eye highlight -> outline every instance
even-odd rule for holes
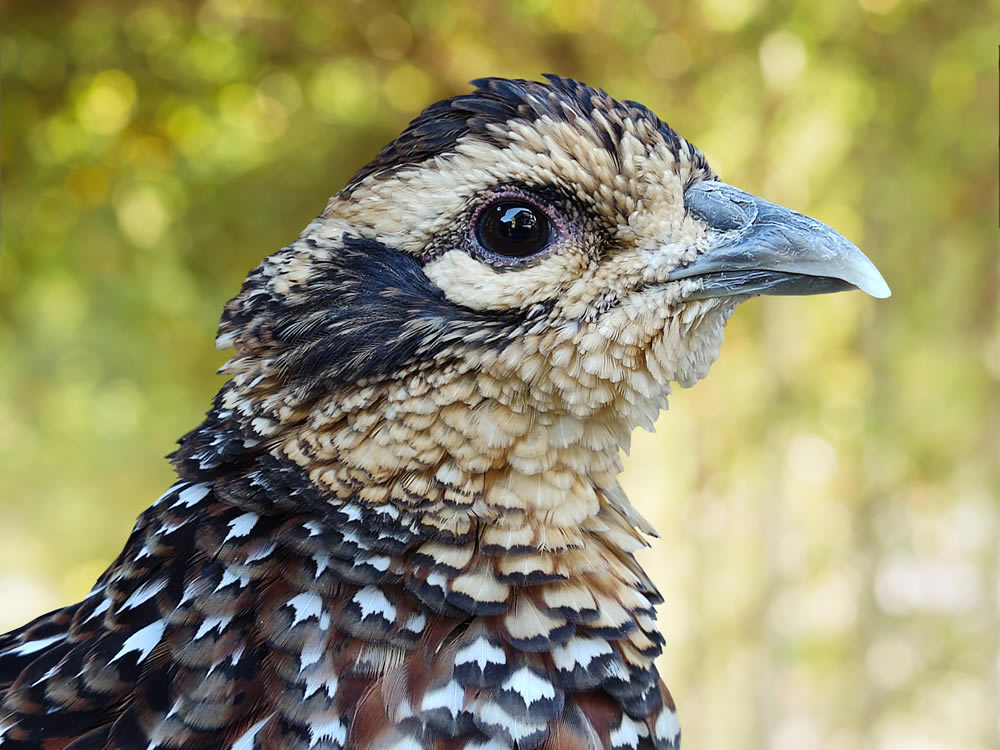
[[[548,246],[550,238],[550,224],[547,216],[541,209],[524,200],[512,199],[503,199],[485,208],[478,216],[475,231],[477,241],[486,250],[496,255],[508,258],[525,258],[537,254]]]

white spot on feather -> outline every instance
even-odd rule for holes
[[[481,636],[457,651],[455,657],[455,664],[476,663],[481,671],[489,664],[506,665],[506,655],[503,649],[493,644],[485,636]]]
[[[369,549],[370,545],[362,540],[353,530],[348,529],[342,533],[342,538],[344,542],[352,544],[363,550]]]
[[[668,708],[664,707],[658,716],[654,725],[654,731],[658,739],[667,739],[676,744],[680,730],[679,720],[676,713]]]
[[[322,613],[322,601],[320,597],[313,593],[306,592],[296,595],[285,604],[294,610],[293,622],[290,627],[295,627],[298,623],[313,617],[320,621]]]
[[[231,618],[228,614],[223,616],[215,616],[206,618],[199,628],[194,637],[194,641],[203,637],[212,630],[218,629],[221,634],[226,626],[230,623]]]
[[[269,557],[276,547],[276,544],[272,542],[260,547],[246,558],[245,563],[251,563],[258,560],[265,559]]]
[[[634,720],[623,714],[617,727],[612,729],[609,736],[612,746],[615,750],[628,748],[633,749],[639,747],[640,736],[645,737],[648,733],[647,727],[643,724]]]
[[[27,642],[17,647],[8,650],[4,653],[15,655],[28,655],[42,650],[48,646],[57,642],[65,638],[65,634],[61,634],[51,637]]]
[[[178,603],[178,608],[192,600],[206,588],[206,583],[204,579],[197,577],[187,583],[182,593],[182,597]]]
[[[199,483],[190,486],[179,493],[178,500],[169,507],[174,508],[181,506],[192,507],[203,499],[210,491],[210,486],[206,483]]]
[[[309,748],[313,747],[323,739],[328,739],[339,745],[343,746],[346,741],[347,731],[345,724],[340,717],[324,721],[317,720],[310,722],[308,728],[310,736]]]
[[[555,699],[555,690],[551,683],[547,680],[540,677],[525,665],[509,676],[502,686],[503,690],[516,692],[524,700],[526,707],[530,707],[536,701]]]
[[[253,750],[255,736],[275,714],[271,714],[254,724],[231,745],[231,750]]]
[[[137,588],[127,600],[119,608],[118,613],[138,606],[154,596],[166,586],[167,582],[164,578],[144,584]]]
[[[394,520],[398,519],[400,514],[399,510],[393,506],[389,505],[383,505],[375,509],[375,512],[381,515],[385,515]]]
[[[443,708],[449,712],[454,720],[462,710],[465,698],[465,691],[454,679],[435,690],[429,691],[425,694],[421,704],[421,711],[430,711]]]
[[[516,744],[531,736],[546,731],[546,723],[535,723],[519,720],[497,704],[491,701],[482,706],[478,715],[480,721],[497,728],[510,735]]]
[[[110,598],[104,598],[94,609],[82,622],[87,622],[99,616],[110,609],[111,603],[112,603]]]
[[[166,624],[163,620],[158,620],[133,633],[123,644],[119,652],[111,660],[111,664],[132,650],[141,653],[136,663],[141,663],[161,639],[165,630]]]
[[[304,699],[307,699],[322,687],[326,693],[328,698],[333,699],[336,695],[338,684],[338,677],[334,674],[321,676],[319,675],[307,675],[304,694]]]
[[[32,683],[32,687],[36,686],[46,681],[55,675],[58,671],[63,662],[60,661],[48,669],[39,679]]]
[[[173,485],[168,489],[151,504],[155,507],[160,504],[165,499],[183,487],[189,486],[187,482],[180,482]]]
[[[328,566],[329,560],[329,555],[317,552],[312,557],[317,569],[314,577],[317,578],[321,575]]]
[[[231,530],[223,541],[225,542],[231,539],[246,536],[255,526],[259,518],[258,514],[252,512],[248,512],[232,520],[228,524]]]
[[[213,591],[217,592],[236,581],[242,589],[249,583],[249,576],[241,571],[239,572],[234,572],[230,569],[226,568],[219,583]]]
[[[425,580],[426,584],[429,585],[434,586],[443,590],[448,582],[448,578],[440,571],[432,571]]]
[[[404,626],[405,630],[415,633],[421,633],[425,629],[427,618],[423,613],[415,613],[409,617]]]
[[[351,521],[361,520],[362,516],[360,509],[354,504],[349,504],[342,507],[341,510],[347,517]]]
[[[396,618],[396,608],[379,588],[375,586],[367,586],[357,591],[352,600],[359,605],[362,621],[373,614],[377,614],[388,622],[394,622]]]
[[[613,649],[607,641],[602,639],[585,637],[573,637],[565,645],[554,648],[552,652],[553,662],[558,669],[572,672],[577,664],[586,670],[594,659],[601,656],[614,654]]]
[[[299,670],[300,675],[306,669],[319,661],[324,652],[324,643],[321,641],[312,643],[303,647],[299,655],[299,661],[300,665]]]
[[[179,698],[174,701],[170,709],[164,718],[170,718],[179,712],[181,707],[182,702],[183,698]]]

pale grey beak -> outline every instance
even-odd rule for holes
[[[687,297],[693,299],[738,295],[798,295],[827,293],[857,288],[876,298],[890,297],[890,289],[876,267],[855,245],[823,223],[718,181],[693,184],[685,193],[685,205],[690,214],[708,225],[714,238],[712,246],[690,264],[671,273],[670,280],[698,277],[704,286]]]

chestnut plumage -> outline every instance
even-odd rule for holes
[[[856,287],[882,297],[889,289],[865,256],[826,226],[720,183],[700,152],[647,109],[567,79],[549,76],[547,83],[497,79],[476,80],[473,92],[432,105],[339,192],[295,241],[264,260],[225,309],[216,345],[235,351],[223,370],[228,377],[203,423],[182,439],[173,459],[180,479],[140,517],[123,551],[85,599],[0,637],[0,746],[6,748],[218,748],[614,750],[679,747],[679,720],[654,662],[664,646],[654,611],[662,597],[632,555],[653,531],[629,503],[616,480],[632,429],[652,424],[675,382],[688,386],[703,376],[717,355],[725,322],[739,303],[760,293],[816,293]]]

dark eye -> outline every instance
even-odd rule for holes
[[[523,201],[505,200],[488,207],[479,216],[476,228],[476,236],[483,248],[498,255],[515,258],[523,258],[539,253],[548,243],[550,234],[548,219],[541,210]]]

